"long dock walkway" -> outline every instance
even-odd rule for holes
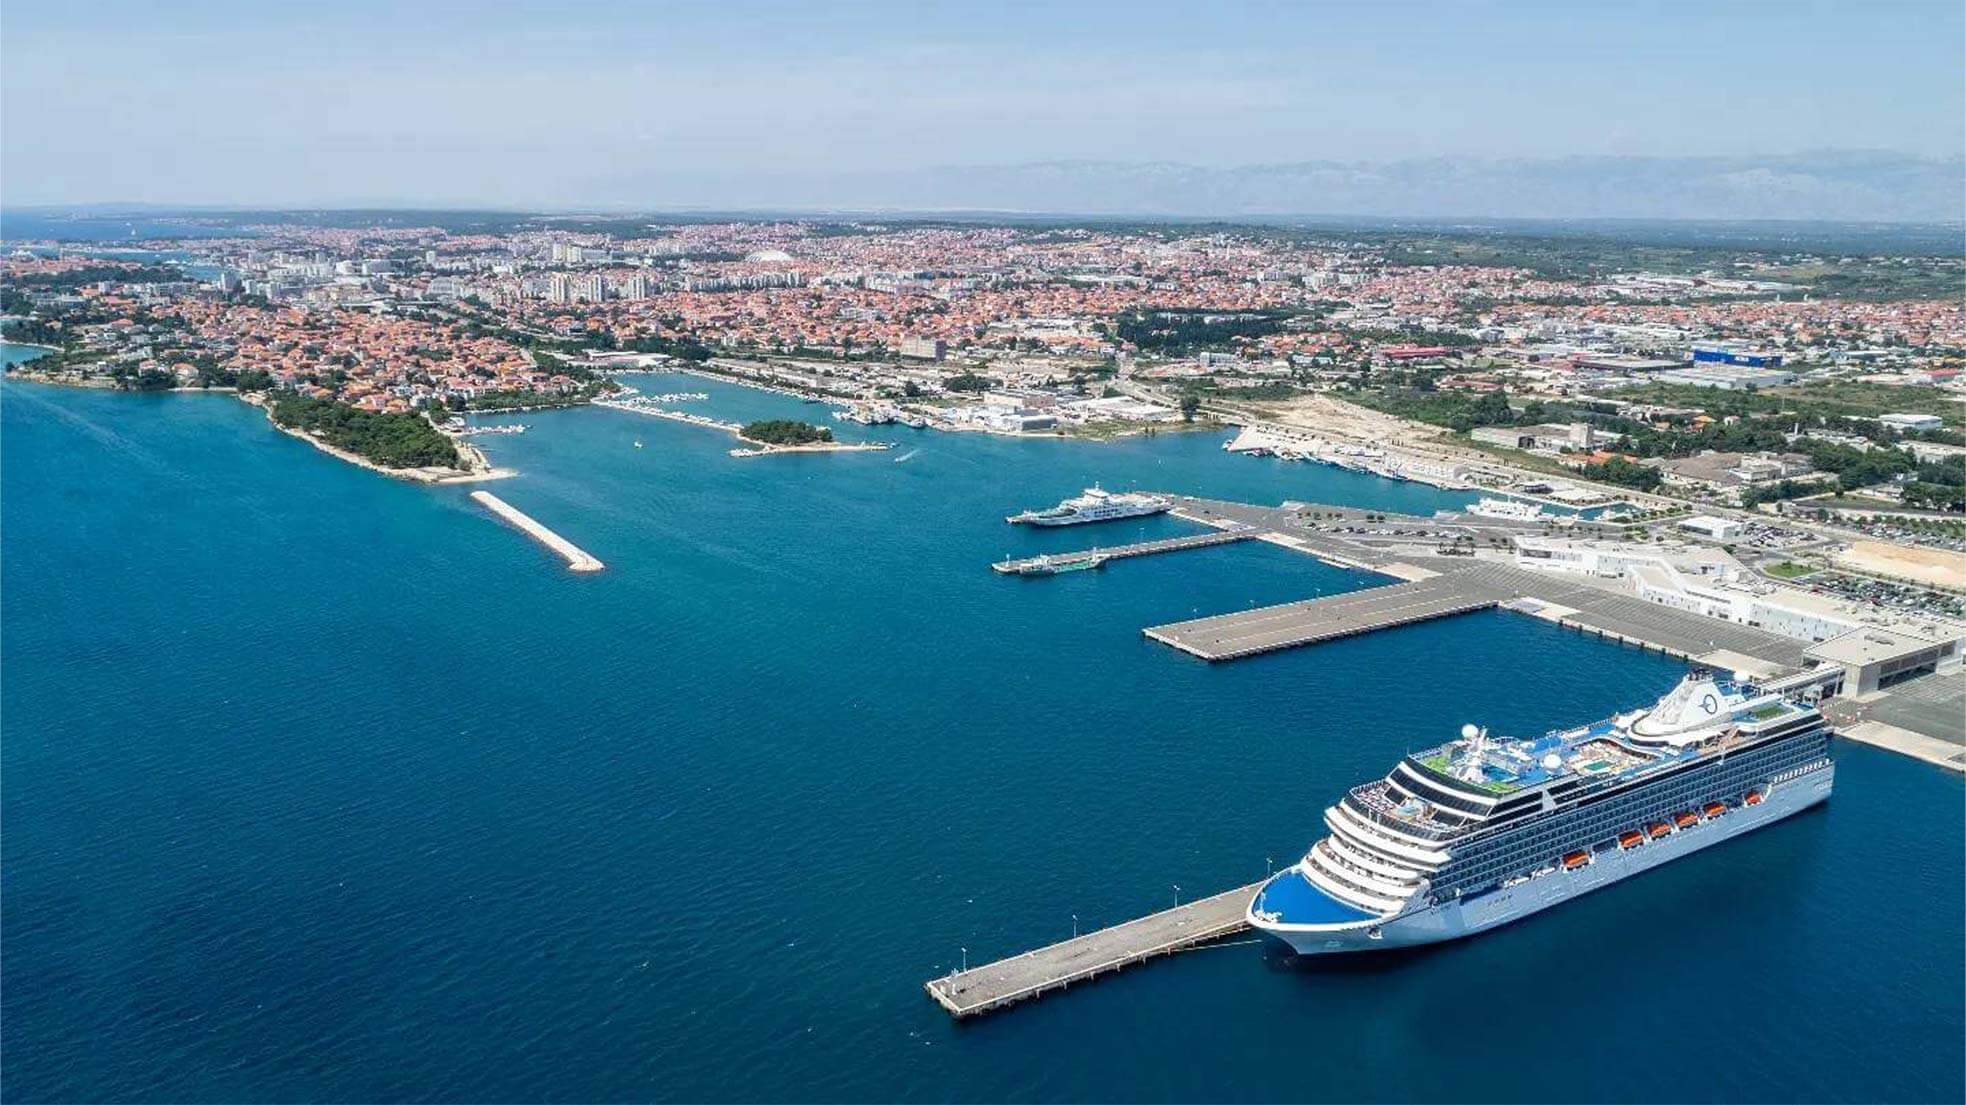
[[[1151,627],[1144,630],[1145,636],[1210,661],[1235,659],[1271,651],[1322,642],[1383,629],[1492,608],[1505,598],[1461,575],[1443,575],[1424,580],[1371,588],[1361,591]]]
[[[633,400],[597,400],[591,401],[594,406],[634,413],[736,434],[743,430],[741,424],[684,411],[666,409],[647,402],[637,402]]]
[[[1099,547],[1071,552],[995,562],[991,566],[998,572],[1013,574],[1036,564],[1064,565],[1095,558],[1109,560],[1143,556],[1227,544],[1251,539],[1262,535],[1260,527],[1242,526],[1213,532],[1106,547]]]
[[[488,491],[479,490],[471,493],[471,497],[500,517],[566,559],[571,570],[577,572],[596,572],[605,568],[603,562],[582,550],[569,541]]]
[[[1003,960],[929,980],[924,986],[931,997],[957,1018],[973,1016],[1138,963],[1245,930],[1248,906],[1261,883],[1254,883]]]

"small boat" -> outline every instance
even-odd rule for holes
[[[1763,800],[1763,794],[1758,791],[1750,791],[1745,794],[1742,801],[1749,806],[1759,805]]]
[[[1663,822],[1655,822],[1648,826],[1647,831],[1651,839],[1658,839],[1667,835],[1672,831],[1670,826]]]
[[[1562,863],[1565,870],[1574,870],[1590,863],[1590,853],[1583,851],[1578,851],[1567,854],[1563,858]]]
[[[1642,833],[1635,831],[1627,831],[1619,835],[1619,845],[1621,849],[1629,849],[1637,846],[1644,842],[1645,838]]]
[[[633,447],[639,449],[644,448],[644,443],[638,439],[633,442]]]
[[[1687,828],[1698,823],[1699,820],[1698,816],[1690,812],[1682,812],[1674,815],[1674,821],[1677,827],[1681,829]]]
[[[1726,812],[1727,807],[1722,802],[1712,802],[1705,805],[1702,810],[1703,816],[1710,819],[1720,816]]]

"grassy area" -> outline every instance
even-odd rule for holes
[[[1894,385],[1848,381],[1827,382],[1733,392],[1692,386],[1655,383],[1619,391],[1618,397],[1627,401],[1704,409],[1715,414],[1736,414],[1788,412],[1831,417],[1873,417],[1886,413],[1923,413],[1937,415],[1952,424],[1966,418],[1966,404],[1940,388],[1922,385]]]
[[[1144,423],[1121,420],[1102,420],[1064,426],[1060,431],[1062,435],[1089,440],[1112,440],[1129,436],[1219,430],[1223,428],[1223,424],[1213,419],[1204,417],[1191,422],[1168,422]]]
[[[1846,381],[1836,381],[1803,386],[1768,389],[1764,394],[1782,398],[1803,413],[1841,414],[1847,416],[1874,416],[1887,413],[1920,413],[1936,415],[1954,424],[1966,415],[1966,406],[1955,394],[1936,387],[1920,385],[1893,385]]]
[[[1794,579],[1814,574],[1821,569],[1815,567],[1791,561],[1786,561],[1780,564],[1763,569],[1768,575],[1783,579]]]

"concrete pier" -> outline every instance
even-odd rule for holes
[[[1097,558],[1112,560],[1227,544],[1252,539],[1263,535],[1258,527],[1240,526],[1214,532],[1107,547],[1101,547],[1040,557],[1007,560],[993,563],[992,568],[1000,573],[1014,574],[1026,567],[1044,561],[1056,565]]]
[[[1145,636],[1210,660],[1233,659],[1493,607],[1524,613],[1567,628],[1729,670],[1745,667],[1768,674],[1809,668],[1803,642],[1748,625],[1720,620],[1642,600],[1609,581],[1519,568],[1506,558],[1513,537],[1537,526],[1462,517],[1439,519],[1305,503],[1273,507],[1177,496],[1176,516],[1218,527],[1254,527],[1262,539],[1333,565],[1408,581],[1342,595],[1148,628]],[[1459,556],[1442,553],[1458,539],[1466,551]]]
[[[500,517],[566,559],[571,570],[577,572],[595,572],[604,569],[604,563],[582,550],[561,536],[491,493],[481,490],[471,492],[471,497]]]
[[[1153,958],[1246,930],[1246,911],[1261,883],[1254,883],[1003,960],[929,980],[924,986],[931,997],[958,1019],[984,1013]]]
[[[741,424],[684,411],[670,410],[646,403],[637,403],[631,400],[597,400],[591,403],[595,406],[649,416],[726,432],[735,435],[742,430]]]
[[[1458,575],[1445,575],[1419,581],[1372,588],[1357,592],[1150,627],[1142,631],[1148,637],[1210,661],[1233,659],[1496,607],[1501,598],[1488,588],[1470,585],[1470,581]]]

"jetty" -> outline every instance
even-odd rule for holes
[[[929,995],[958,1020],[981,1014],[1134,965],[1155,957],[1179,951],[1247,930],[1247,909],[1262,884],[1258,882],[982,966],[955,971],[924,983]]]
[[[1232,660],[1487,609],[1502,609],[1629,645],[1731,670],[1746,666],[1772,675],[1810,668],[1805,642],[1746,624],[1717,619],[1640,599],[1607,580],[1519,568],[1504,552],[1516,537],[1542,531],[1538,523],[1457,515],[1431,518],[1310,503],[1290,503],[1272,507],[1175,495],[1174,516],[1221,528],[1252,527],[1258,538],[1332,565],[1385,577],[1385,584],[1335,595],[1146,628],[1144,636],[1210,661]],[[1602,536],[1609,528],[1582,521],[1566,530],[1573,536]]]
[[[1210,661],[1229,660],[1497,607],[1508,596],[1474,584],[1466,575],[1453,574],[1320,598],[1145,628],[1144,636]]]
[[[566,559],[571,570],[577,572],[597,572],[605,567],[603,562],[584,551],[566,539],[490,492],[479,490],[471,493],[472,498],[509,523]]]
[[[1264,532],[1256,526],[1235,526],[1230,528],[1199,534],[1127,544],[994,562],[991,567],[999,573],[1017,574],[1029,567],[1042,562],[1052,565],[1068,565],[1087,560],[1112,560],[1229,544],[1259,537]]]
[[[667,410],[646,397],[637,397],[624,400],[594,400],[592,405],[609,409],[644,415],[721,431],[735,435],[742,430],[742,424],[683,411]]]

